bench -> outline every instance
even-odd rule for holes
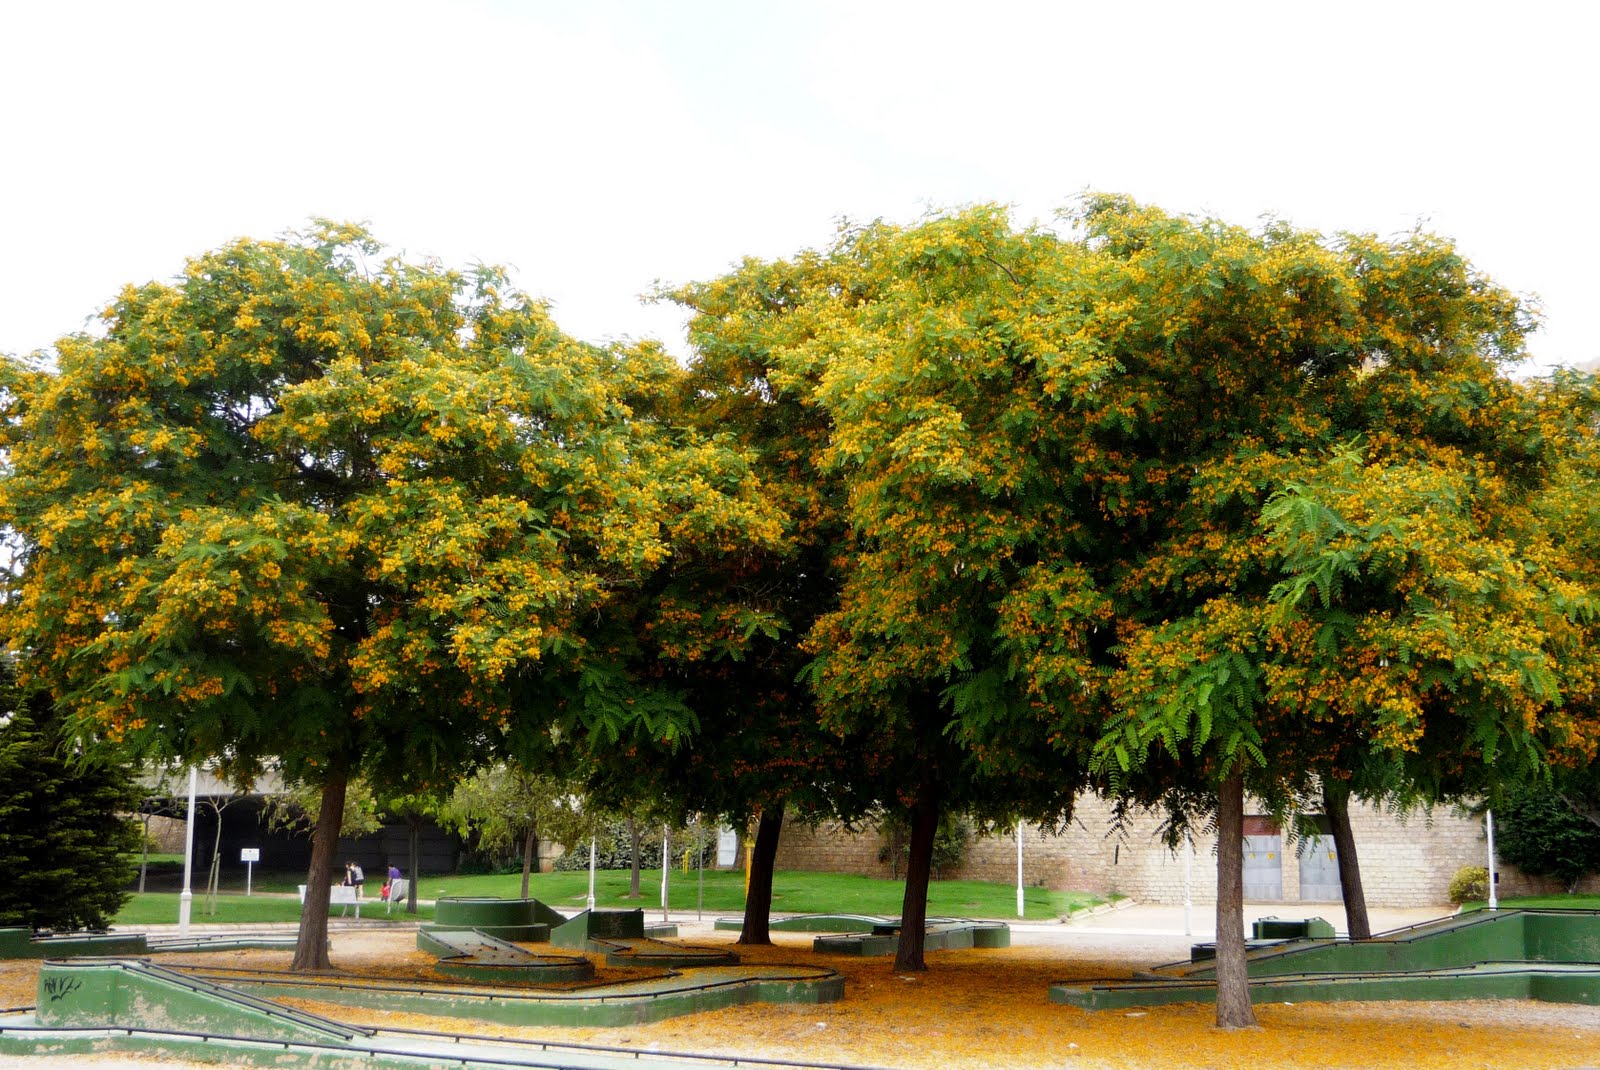
[[[333,905],[340,905],[344,907],[341,916],[347,916],[349,906],[354,905],[356,918],[359,919],[362,900],[356,896],[357,889],[353,886],[341,885],[330,886],[329,902],[330,910]],[[300,902],[304,904],[306,896],[307,885],[298,885]]]
[[[388,893],[386,899],[386,914],[391,913],[393,905],[398,901],[402,901],[406,899],[409,893],[409,881],[404,878],[398,878],[389,882]]]

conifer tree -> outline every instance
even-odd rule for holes
[[[138,792],[126,770],[109,756],[80,754],[52,705],[40,695],[25,702],[6,701],[7,712],[0,714],[0,873],[0,925],[48,929],[103,928],[127,899],[138,842],[137,828],[125,815],[138,806]],[[14,697],[9,668],[4,670],[7,699]]]

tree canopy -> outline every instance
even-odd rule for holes
[[[653,407],[679,369],[655,346],[601,349],[567,339],[540,305],[487,268],[464,274],[390,255],[360,228],[327,224],[275,242],[241,241],[193,260],[178,281],[127,288],[104,314],[104,335],[62,338],[53,368],[5,362],[3,443],[11,464],[0,494],[0,520],[14,533],[19,570],[3,609],[6,628],[29,679],[52,689],[66,714],[145,754],[187,760],[217,756],[244,778],[270,757],[292,778],[325,785],[305,916],[325,927],[325,897],[344,783],[357,769],[386,784],[429,787],[500,749],[537,749],[553,725],[572,737],[673,739],[694,725],[678,695],[634,677],[609,615],[653,571],[674,558],[727,553],[777,540],[781,531],[740,454],[661,423]],[[326,965],[314,921],[302,927],[301,965]]]
[[[736,817],[793,803],[809,814],[904,810],[913,838],[898,967],[918,970],[928,860],[941,813],[1062,821],[1084,788],[1220,826],[1219,1023],[1249,1024],[1237,877],[1245,791],[1280,809],[1319,796],[1332,816],[1349,796],[1452,799],[1549,777],[1583,788],[1600,742],[1596,616],[1596,391],[1590,378],[1524,383],[1507,376],[1533,323],[1526,306],[1434,236],[1321,235],[1272,220],[1252,229],[1091,194],[1049,231],[987,206],[842,229],[830,248],[759,262],[669,293],[694,312],[686,369],[651,344],[591,347],[561,335],[543,307],[487,268],[464,274],[387,255],[362,229],[328,225],[275,242],[240,242],[193,261],[179,281],[127,289],[105,314],[104,335],[63,338],[53,367],[8,359],[0,370],[0,521],[14,537],[16,565],[0,614],[26,674],[89,732],[165,758],[220,757],[244,777],[269,757],[323,790],[318,857],[329,859],[345,782],[358,772],[399,790],[430,791],[501,758],[534,770],[581,768],[563,749],[590,747],[600,794],[674,794],[684,806]]]

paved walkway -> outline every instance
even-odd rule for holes
[[[1197,902],[1188,911],[1182,905],[1136,904],[1076,918],[1062,926],[1073,930],[1144,936],[1186,935],[1197,941],[1209,941],[1215,938],[1215,904]],[[1260,918],[1304,918],[1319,917],[1331,923],[1342,937],[1347,931],[1347,921],[1342,903],[1306,903],[1261,902],[1245,904],[1244,911],[1245,928]],[[1369,908],[1369,920],[1374,934],[1419,923],[1454,913],[1451,905],[1441,904],[1436,906],[1413,908]],[[1032,923],[1012,922],[1013,931],[1032,927]]]

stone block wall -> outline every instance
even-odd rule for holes
[[[1137,816],[1119,831],[1111,825],[1111,807],[1099,798],[1080,798],[1072,823],[1055,834],[1027,824],[1022,828],[1023,880],[1027,885],[1125,895],[1144,902],[1182,904],[1187,886],[1193,903],[1213,903],[1216,875],[1215,836],[1196,836],[1192,853],[1170,851],[1160,842],[1158,816]],[[1461,866],[1486,864],[1483,821],[1445,809],[1401,815],[1352,803],[1352,822],[1368,905],[1390,907],[1430,906],[1446,903],[1449,881]],[[891,866],[880,858],[886,841],[871,827],[855,832],[833,823],[810,828],[791,821],[785,824],[777,858],[778,869],[807,869],[889,878]],[[1008,882],[1017,880],[1017,844],[1013,833],[975,838],[963,869],[952,877]],[[1527,877],[1514,867],[1500,866],[1499,895],[1548,894],[1564,890],[1555,879]],[[1300,858],[1287,829],[1280,835],[1283,902],[1312,902],[1300,896]],[[1600,892],[1600,877],[1591,876],[1579,890]]]
[[[886,878],[892,875],[888,862],[879,860],[879,855],[885,844],[885,838],[869,826],[853,832],[837,822],[828,822],[815,826],[806,826],[791,819],[784,821],[774,868],[853,874]]]

